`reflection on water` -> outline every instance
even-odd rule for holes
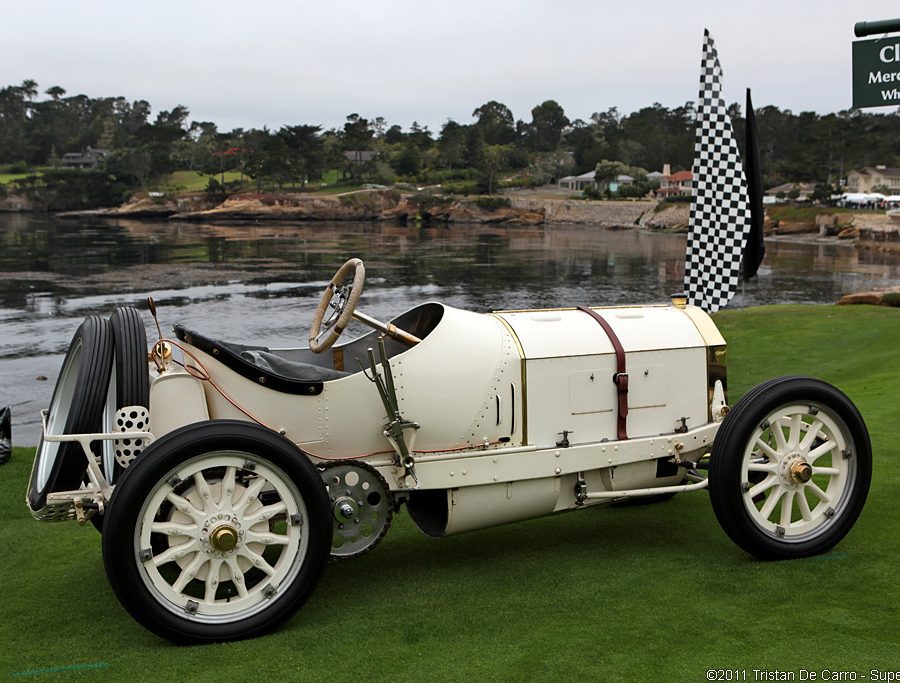
[[[614,231],[578,226],[504,228],[474,225],[417,229],[382,223],[218,226],[163,222],[62,220],[50,216],[0,215],[0,405],[13,404],[15,443],[33,443],[37,438],[36,410],[47,405],[61,358],[78,323],[89,314],[108,315],[116,303],[141,304],[149,294],[155,298],[165,330],[179,320],[211,336],[275,346],[302,345],[313,309],[328,279],[345,259],[358,255],[366,261],[367,282],[360,310],[385,319],[416,303],[432,299],[475,310],[659,302],[682,288],[685,236],[628,230]],[[770,242],[759,278],[747,285],[732,306],[782,302],[829,303],[849,292],[900,283],[898,259],[879,252],[858,251],[848,244]]]

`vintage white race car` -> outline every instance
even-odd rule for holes
[[[829,550],[847,534],[863,508],[871,477],[871,447],[864,421],[844,393],[821,381],[798,377],[775,378],[752,389],[730,410],[726,400],[726,343],[708,315],[677,297],[668,305],[472,313],[434,302],[416,306],[386,324],[355,311],[363,289],[364,265],[352,258],[329,284],[313,318],[309,348],[274,349],[223,342],[176,325],[174,340],[158,339],[148,355],[145,329],[137,310],[118,307],[109,320],[91,316],[80,326],[65,359],[38,446],[27,501],[37,519],[93,521],[102,530],[105,571],[120,602],[141,624],[163,637],[182,644],[237,639],[269,632],[296,613],[312,591],[329,558],[350,558],[370,550],[383,538],[401,504],[424,534],[437,537],[567,510],[633,499],[654,500],[708,487],[715,513],[725,531],[741,548],[761,559],[799,558]],[[359,339],[335,344],[353,316],[374,328]]]

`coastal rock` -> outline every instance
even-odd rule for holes
[[[817,214],[815,218],[815,223],[819,236],[833,236],[838,235],[841,231],[843,226],[838,222],[838,216],[835,214]]]
[[[13,194],[9,194],[4,196],[0,197],[0,212],[29,212],[35,210],[32,204],[28,198],[22,195]]]
[[[531,225],[543,223],[545,219],[543,211],[502,206],[496,207],[485,207],[477,205],[477,200],[461,199],[425,208],[411,207],[410,215],[423,217],[433,222],[444,222],[449,223],[462,222],[494,224]]]
[[[854,221],[860,228],[860,239],[856,244],[857,248],[895,253],[900,252],[900,222],[891,219],[887,214],[879,212],[871,212],[860,217]]]
[[[856,304],[873,305],[900,307],[900,288],[895,288],[890,290],[880,291],[861,292],[845,295],[838,301],[838,305],[852,305]]]
[[[527,225],[545,222],[543,213],[507,207],[479,207],[477,199],[403,196],[395,190],[383,189],[368,189],[336,195],[299,193],[243,194],[231,197],[215,207],[171,215],[172,219],[204,221],[219,220],[242,221],[250,220],[315,221],[353,221],[394,220],[402,222],[462,222],[495,223]]]
[[[675,232],[685,232],[688,230],[690,214],[690,203],[672,203],[664,206],[661,210],[656,210],[648,211],[641,217],[640,226],[645,228],[657,230],[663,230]]]
[[[210,208],[214,205],[206,193],[198,193],[182,194],[171,196],[161,196],[150,193],[142,193],[137,195],[120,207],[108,210],[107,215],[123,217],[155,217],[167,217],[178,213],[198,211]]]
[[[392,190],[362,190],[338,195],[319,195],[300,193],[257,193],[241,194],[230,197],[217,206],[203,210],[176,214],[171,217],[183,220],[294,220],[299,221],[318,220],[357,221],[374,220],[384,211],[395,208],[401,196]]]
[[[640,200],[628,201],[593,201],[523,196],[509,196],[511,208],[542,214],[546,223],[556,223],[585,224],[611,228],[636,227],[643,216],[656,206],[656,202]]]

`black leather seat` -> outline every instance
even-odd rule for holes
[[[351,374],[307,363],[287,360],[270,352],[268,348],[259,346],[248,346],[212,340],[177,323],[174,328],[177,338],[190,344],[215,358],[227,367],[248,379],[273,390],[292,394],[315,395],[321,393],[324,382],[343,377]]]

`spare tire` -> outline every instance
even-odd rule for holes
[[[145,328],[138,309],[122,306],[115,309],[109,319],[112,332],[114,351],[114,362],[109,380],[106,400],[103,411],[101,429],[106,432],[118,431],[118,427],[114,424],[116,411],[127,406],[139,406],[149,409],[149,377],[147,355],[147,341]],[[106,439],[102,444],[101,466],[105,476],[110,484],[116,484],[124,469],[116,459],[115,442]]]
[[[113,360],[113,344],[111,327],[108,320],[94,315],[85,319],[74,334],[63,362],[52,396],[46,422],[47,430],[50,434],[72,434],[96,432],[100,428]],[[86,475],[87,462],[79,442],[47,442],[42,436],[36,452],[34,470],[28,494],[28,504],[35,512],[45,506],[47,494],[52,492],[78,489]]]

